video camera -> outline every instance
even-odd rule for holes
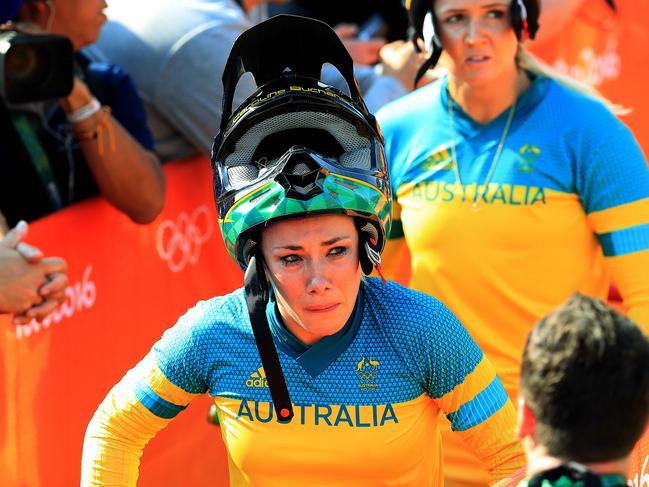
[[[0,97],[10,103],[22,103],[66,97],[72,89],[74,74],[74,67],[73,46],[67,38],[58,35],[42,34],[25,34],[10,30],[0,31]]]

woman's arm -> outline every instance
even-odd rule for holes
[[[490,485],[510,477],[525,465],[524,451],[516,436],[517,413],[514,407],[489,361],[483,353],[480,362],[450,392],[439,398],[438,403],[451,423],[452,430],[459,435],[481,461],[484,469],[489,474]]]
[[[205,348],[200,333],[196,339],[197,330],[203,326],[205,301],[191,309],[171,328],[166,331],[147,356],[110,391],[95,413],[88,426],[84,440],[82,460],[81,485],[106,485],[135,486],[137,481],[139,462],[144,447],[157,432],[163,428],[195,398],[208,391],[206,376],[208,365],[202,352]]]
[[[153,436],[168,424],[194,398],[200,395],[189,393],[171,383],[162,373],[156,363],[153,352],[133,369],[110,391],[93,416],[87,428],[83,446],[81,477],[81,486],[104,485],[136,486],[138,477],[139,463],[144,447]]]
[[[645,334],[649,334],[649,240],[649,168],[640,147],[629,129],[607,112],[601,113],[593,112],[591,118],[596,118],[598,125],[597,130],[588,131],[582,144],[583,149],[577,162],[578,172],[577,187],[589,224],[601,246],[606,264],[628,310],[628,316],[640,325]]]
[[[526,464],[523,449],[516,435],[517,418],[515,409],[492,365],[461,323],[443,304],[439,303],[430,315],[435,321],[428,327],[430,331],[425,341],[431,350],[426,354],[429,358],[426,389],[450,421],[453,432],[460,435],[482,463],[484,469],[489,475],[491,484],[509,477]]]

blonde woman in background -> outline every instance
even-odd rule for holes
[[[408,8],[418,37],[423,38],[422,28],[426,14],[431,13],[435,29],[431,56],[418,74],[435,65],[443,50],[447,76],[381,109],[377,116],[382,127],[395,201],[395,224],[384,258],[393,267],[401,263],[406,247],[411,252],[409,286],[438,297],[455,312],[493,363],[511,398],[517,397],[521,350],[532,325],[576,291],[605,299],[613,276],[632,318],[649,331],[649,174],[646,161],[631,131],[614,116],[614,108],[572,81],[556,76],[525,51],[524,39],[534,37],[538,28],[539,4],[536,0],[413,0]],[[486,485],[478,463],[453,436],[444,437],[446,486]]]

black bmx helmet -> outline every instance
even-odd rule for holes
[[[534,39],[539,28],[540,0],[512,0],[510,7],[511,11],[512,25],[518,39],[522,41],[529,39]],[[410,37],[417,51],[420,51],[417,39],[424,40],[423,29],[425,18],[429,12],[433,22],[434,32],[438,30],[437,21],[434,14],[433,5],[434,0],[406,0],[406,6],[408,10],[410,23]],[[414,83],[415,87],[426,71],[436,65],[442,52],[442,47],[438,36],[434,33],[430,48],[431,55],[417,71]],[[612,10],[616,11],[616,5],[614,0],[605,0]]]
[[[220,226],[227,250],[242,269],[246,269],[260,229],[272,221],[311,214],[340,213],[354,216],[361,233],[361,266],[367,275],[380,263],[380,256],[391,224],[391,195],[382,137],[375,119],[369,112],[361,96],[353,74],[353,61],[336,34],[324,22],[297,16],[282,15],[270,19],[243,33],[234,44],[223,75],[224,91],[221,131],[215,139],[212,154],[214,193]],[[245,72],[251,72],[259,88],[231,115],[233,94],[238,81]],[[319,81],[324,63],[330,63],[339,70],[349,86],[350,96]]]
[[[380,265],[380,255],[390,228],[392,200],[382,138],[376,120],[369,112],[361,96],[353,74],[353,62],[341,41],[329,26],[317,20],[297,16],[281,15],[261,23],[242,33],[233,46],[223,74],[223,109],[220,132],[214,139],[211,159],[215,199],[220,227],[227,251],[245,272],[244,283],[252,328],[265,372],[278,422],[288,422],[293,416],[292,405],[265,314],[269,291],[264,272],[263,258],[258,245],[261,229],[274,221],[311,215],[338,213],[352,216],[359,231],[359,255],[362,269],[367,274]],[[232,114],[233,95],[239,79],[247,72],[251,73],[259,88]],[[349,96],[319,80],[324,63],[329,63],[339,70],[349,89]]]

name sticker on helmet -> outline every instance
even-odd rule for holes
[[[323,94],[331,97],[340,98],[338,95],[330,91],[324,89],[318,88],[309,88],[298,86],[290,86],[290,91],[298,91],[303,92]]]
[[[271,92],[264,96],[253,101],[252,103],[258,103],[266,100],[277,95],[283,94],[287,91],[283,89],[275,91]]]
[[[271,92],[259,98],[255,99],[251,101],[246,105],[241,107],[231,118],[228,125],[233,125],[237,123],[240,118],[247,113],[250,108],[251,107],[263,102],[275,96],[280,95],[286,93],[286,90],[283,89]]]

